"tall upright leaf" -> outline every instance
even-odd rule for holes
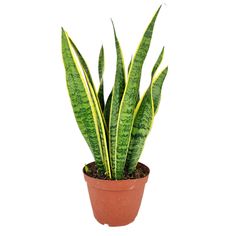
[[[143,149],[144,144],[147,136],[151,128],[154,116],[154,110],[152,98],[152,87],[150,86],[146,92],[142,100],[141,99],[138,105],[137,104],[137,109],[134,120],[129,147],[127,155],[126,163],[126,167],[129,173],[132,173],[136,168],[137,163]]]
[[[85,74],[85,78],[83,77],[78,65],[73,55],[72,49],[73,47],[69,38],[66,32],[62,29],[62,51],[65,68],[66,70],[67,86],[76,120],[80,129],[92,152],[95,158],[96,163],[99,171],[105,172],[108,177],[111,177],[109,162],[109,157],[107,152],[106,141],[106,136],[100,112],[96,102],[95,94],[91,84],[90,83],[86,72]]]
[[[102,45],[99,55],[98,70],[100,83],[98,92],[98,96],[102,111],[104,110],[104,90],[103,81],[104,65],[104,49]]]
[[[109,126],[109,146],[111,165],[112,173],[112,177],[116,179],[118,177],[116,176],[117,170],[117,165],[116,167],[117,162],[115,153],[116,137],[117,126],[119,109],[123,94],[125,87],[125,70],[123,57],[122,52],[119,41],[117,37],[114,25],[113,23],[113,27],[114,33],[117,58],[117,59],[115,81],[113,88],[111,103],[110,111]]]
[[[97,101],[95,92],[93,90],[87,78],[87,74],[85,72],[85,76],[87,83],[87,84],[90,90],[92,99],[94,103],[96,113],[97,117],[98,129],[99,129],[101,145],[103,153],[103,162],[106,170],[105,174],[110,178],[111,178],[111,173],[109,155],[108,148],[108,144],[107,140],[108,136],[106,131],[106,125],[103,114],[101,111],[101,108],[98,101]]]
[[[133,126],[131,136],[126,163],[126,167],[129,173],[131,173],[135,171],[138,161],[140,157],[147,137],[150,131],[155,113],[156,113],[160,100],[162,85],[167,74],[168,68],[166,67],[158,76],[152,79],[151,83],[144,96],[137,106],[135,112],[135,117]]]
[[[152,19],[145,32],[137,50],[133,58],[130,68],[128,76],[128,80],[121,103],[117,123],[117,128],[115,144],[115,151],[116,175],[116,179],[123,179],[124,170],[130,139],[132,128],[133,126],[134,110],[136,106],[138,95],[139,90],[141,73],[143,64],[150,46],[153,30],[156,19],[160,9],[160,7]]]
[[[101,114],[102,119],[103,121],[102,123],[104,124],[106,131],[108,131],[102,109],[96,92],[95,86],[94,86],[91,74],[87,64],[84,58],[76,46],[73,42],[71,38],[69,38],[71,45],[79,61],[81,66],[84,73],[85,79],[87,83],[89,89],[94,102],[97,108],[98,106],[99,110],[99,115]]]
[[[77,123],[79,127],[95,158],[96,163],[99,171],[104,172],[106,171],[103,164],[103,154],[97,120],[95,108],[89,91],[80,71],[73,56],[69,39],[67,34],[62,28],[62,52],[64,64],[66,72],[66,79],[68,91],[71,99],[71,103]]]
[[[70,37],[69,39],[70,43],[76,54],[81,65],[84,72],[85,73],[87,74],[87,77],[94,91],[96,91],[95,89],[95,85],[94,85],[92,77],[90,71],[86,62],[80,51],[78,49]]]
[[[90,82],[92,79],[89,69],[84,59],[79,51],[75,45],[74,43],[72,46],[77,56],[84,73],[84,77],[88,87],[95,108],[97,119],[98,128],[100,136],[101,145],[103,154],[103,163],[104,165],[106,170],[105,174],[110,178],[111,178],[111,174],[109,156],[108,150],[107,133],[107,128],[105,120],[100,103],[97,96],[96,91],[92,88],[94,88]],[[71,38],[70,41],[72,42]]]

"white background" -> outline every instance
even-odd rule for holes
[[[177,0],[163,2],[150,0],[75,0],[51,1],[9,0],[0,2],[0,200],[0,236],[72,235],[120,235],[199,236],[236,236],[236,114],[235,110],[236,94],[236,37],[235,26],[236,18],[234,1],[200,0]],[[162,45],[166,46],[165,63],[169,65],[169,73],[164,85],[161,105],[151,133],[147,140],[141,161],[150,166],[151,172],[139,214],[135,222],[126,227],[112,228],[98,224],[93,217],[86,187],[81,171],[84,164],[94,160],[76,125],[67,93],[60,44],[60,26],[64,27],[72,37],[87,60],[97,84],[97,60],[100,47],[104,43],[106,61],[105,86],[107,96],[114,80],[116,55],[110,17],[114,20],[127,64],[153,14],[162,2],[163,7],[157,21],[149,54],[144,67],[141,86],[143,92],[150,80],[150,72]]]

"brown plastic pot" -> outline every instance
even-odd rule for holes
[[[126,225],[134,221],[138,213],[140,206],[144,190],[144,186],[148,179],[148,175],[142,178],[135,179],[121,180],[103,180],[91,177],[86,174],[83,168],[84,177],[87,184],[91,203],[94,215],[98,222],[102,224],[107,224],[110,226],[121,226]],[[147,168],[147,172],[149,175],[149,168],[143,164],[139,163],[145,168]]]

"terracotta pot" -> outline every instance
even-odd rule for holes
[[[90,199],[94,215],[98,222],[102,224],[107,224],[110,226],[121,226],[126,225],[133,222],[138,213],[140,206],[143,194],[145,184],[148,179],[148,175],[142,178],[137,179],[119,180],[103,180],[91,177],[87,175],[83,168],[84,177],[87,183]],[[146,166],[140,163],[144,168],[147,168],[147,172],[149,175],[149,168]]]

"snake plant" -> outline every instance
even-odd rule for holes
[[[130,173],[134,173],[146,139],[151,127],[160,102],[162,85],[167,74],[168,67],[160,71],[158,69],[162,61],[164,53],[164,47],[159,55],[151,73],[151,77],[150,84],[142,97],[139,97],[140,80],[143,64],[149,49],[153,32],[155,22],[161,7],[159,7],[148,26],[134,55],[131,60],[127,71],[126,71],[121,47],[113,24],[116,52],[117,56],[115,82],[106,102],[104,102],[103,76],[104,68],[104,51],[103,47],[101,48],[98,61],[98,76],[100,81],[100,85],[97,91],[87,64],[82,55],[67,33],[62,28],[62,52],[66,75],[67,86],[76,121],[95,159],[95,162],[99,172],[106,175],[110,179],[123,179],[125,172]]]

